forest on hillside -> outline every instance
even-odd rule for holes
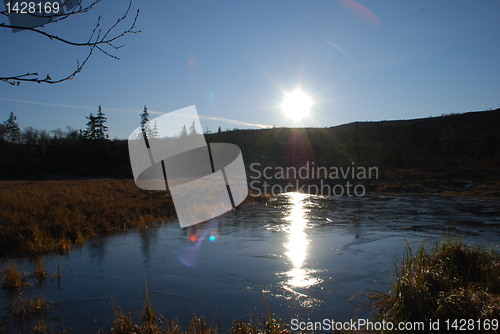
[[[233,143],[240,146],[247,171],[251,163],[260,163],[264,166],[301,167],[308,162],[315,162],[317,166],[350,166],[354,161],[357,166],[377,166],[382,172],[398,169],[466,171],[470,173],[491,174],[500,169],[500,133],[497,128],[500,123],[500,109],[486,111],[447,115],[411,120],[367,122],[358,122],[327,128],[278,128],[254,130],[236,130],[205,134],[206,142],[220,142]],[[0,128],[0,179],[56,179],[73,177],[92,178],[131,178],[132,174],[129,159],[127,141],[122,139],[109,140],[106,135],[107,128],[101,118],[101,129],[94,133],[88,129],[98,129],[99,118],[90,114],[85,131],[68,128],[65,132],[60,129],[49,131],[30,128],[13,130],[8,128],[17,125],[15,119],[5,121]]]

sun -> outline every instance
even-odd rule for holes
[[[299,90],[297,90],[292,93],[285,94],[285,98],[281,106],[286,116],[295,120],[301,119],[303,117],[308,116],[312,102],[310,98],[306,94]]]

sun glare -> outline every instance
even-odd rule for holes
[[[297,120],[308,115],[311,105],[312,107],[312,102],[310,98],[306,94],[299,90],[292,93],[286,94],[282,106],[283,111],[287,117]]]

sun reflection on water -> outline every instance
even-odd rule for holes
[[[304,307],[309,307],[319,300],[308,299],[305,289],[309,288],[322,282],[323,281],[312,276],[316,271],[305,267],[305,261],[307,257],[307,253],[308,245],[310,241],[306,232],[308,220],[306,217],[307,211],[305,204],[307,195],[299,193],[288,193],[290,204],[290,210],[288,214],[284,219],[288,224],[284,231],[288,234],[287,238],[288,240],[284,245],[287,251],[284,253],[288,258],[292,266],[290,270],[284,273],[286,278],[282,285],[284,289],[292,293]]]

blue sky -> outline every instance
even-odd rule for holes
[[[500,2],[496,0],[468,1],[420,0],[416,1],[320,0],[272,0],[268,1],[218,0],[188,1],[134,0],[132,10],[141,9],[137,26],[142,33],[124,36],[118,43],[126,46],[114,52],[120,61],[96,53],[74,80],[54,85],[27,83],[15,86],[0,82],[0,120],[6,120],[11,110],[16,114],[21,128],[29,126],[48,130],[67,127],[84,128],[87,115],[101,105],[107,117],[111,137],[126,138],[139,124],[139,115],[146,104],[153,117],[195,104],[203,127],[212,130],[266,126],[327,127],[355,121],[418,118],[449,113],[500,108],[500,37]],[[1,27],[0,76],[37,72],[57,78],[71,72],[86,55],[87,49],[67,46],[30,32],[13,33]],[[87,14],[47,28],[49,32],[77,40],[87,40],[98,15],[103,15],[103,27],[110,26],[126,10],[127,2],[122,0],[104,0]],[[310,96],[314,104],[308,117],[296,121],[286,118],[280,107],[286,93],[299,88]],[[122,24],[125,29],[132,18]]]

